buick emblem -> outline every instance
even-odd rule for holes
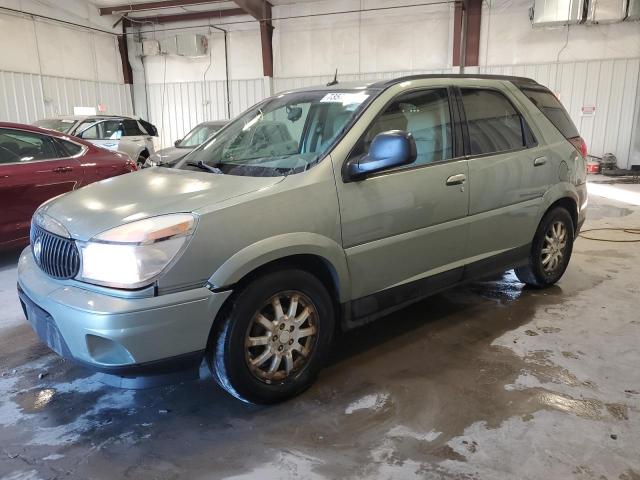
[[[38,237],[35,241],[33,247],[33,253],[35,258],[38,263],[40,263],[40,260],[42,248],[42,242],[41,237]]]

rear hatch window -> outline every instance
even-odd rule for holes
[[[567,112],[560,102],[552,92],[543,87],[520,87],[521,91],[527,96],[554,125],[562,134],[566,139],[579,137],[579,133]]]

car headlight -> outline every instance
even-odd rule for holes
[[[81,267],[77,279],[85,282],[117,288],[137,288],[147,285],[164,271],[182,252],[193,232],[197,222],[196,218],[193,214],[180,213],[153,217],[125,224],[106,231],[86,242],[76,241],[81,254]]]

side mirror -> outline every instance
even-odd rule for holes
[[[178,147],[180,143],[182,140],[183,139],[179,139],[174,142],[174,146]]]
[[[417,151],[414,137],[408,132],[400,130],[390,130],[379,134],[375,136],[370,146],[368,154],[350,159],[347,163],[346,170],[349,180],[358,180],[369,174],[410,164],[414,162],[417,156]]]

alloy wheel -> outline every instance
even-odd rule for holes
[[[544,237],[543,247],[541,251],[541,261],[544,272],[550,274],[556,271],[562,263],[566,252],[567,244],[567,229],[562,221],[555,221],[550,226]]]
[[[318,314],[316,308],[308,297],[299,291],[288,291],[276,294],[265,302],[254,316],[247,330],[245,337],[245,358],[250,371],[258,379],[266,383],[282,382],[289,377],[298,373],[307,365],[316,343],[318,324]]]

